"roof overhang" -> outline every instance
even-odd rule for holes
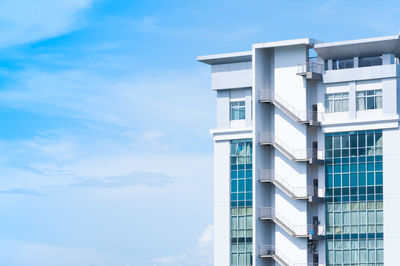
[[[197,58],[198,61],[211,65],[222,64],[235,63],[244,62],[248,62],[252,61],[252,51],[244,51],[246,52],[242,52],[228,53],[211,55],[199,56]]]
[[[319,41],[314,39],[308,38],[302,38],[300,39],[296,39],[280,41],[271,42],[259,43],[253,44],[253,48],[273,48],[289,46],[300,45],[305,45],[311,48],[312,47],[316,44],[321,42]]]
[[[324,59],[340,59],[356,57],[370,56],[386,54],[394,54],[399,57],[400,53],[400,35],[392,35],[394,36],[389,36],[356,40],[336,42],[315,44],[314,48],[319,56]]]

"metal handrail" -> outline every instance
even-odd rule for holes
[[[258,248],[258,254],[261,258],[263,256],[272,258],[279,263],[282,263],[287,266],[322,266],[326,264],[321,263],[294,263],[281,252],[274,247],[276,246],[270,245],[261,244]]]
[[[283,98],[271,90],[261,90],[258,92],[259,100],[260,101],[270,102],[274,104],[290,116],[299,123],[306,123],[310,121],[316,122],[323,121],[324,117],[322,112],[312,111],[313,110],[303,111],[298,110]]]
[[[274,133],[270,132],[260,132],[259,135],[259,142],[262,146],[262,144],[268,144],[272,145],[279,150],[287,155],[290,159],[298,161],[306,161],[312,159],[324,160],[325,155],[324,150],[320,149],[314,149],[310,148],[302,149],[294,149],[277,137],[276,137]]]
[[[268,256],[272,258],[278,262],[278,263],[282,263],[287,266],[293,265],[293,264],[284,254],[277,250],[275,248],[273,245],[259,245],[259,256]]]
[[[293,197],[294,198],[306,198],[309,196],[322,197],[320,198],[325,197],[325,188],[323,187],[308,186],[302,187],[295,187],[290,184],[286,179],[276,173],[275,171],[271,170],[267,170],[263,169],[265,170],[258,170],[259,181],[262,182],[270,182],[275,184],[276,183],[281,186],[285,188],[290,194],[289,196]]]
[[[319,74],[322,74],[324,70],[324,65],[319,63],[313,62],[307,62],[303,64],[298,64],[297,69],[297,73],[302,73],[311,72]]]
[[[259,210],[259,218],[263,219],[270,219],[275,221],[275,223],[281,224],[285,226],[287,230],[292,236],[297,237],[307,237],[310,235],[325,235],[325,227],[322,225],[307,224],[303,225],[294,225],[287,219],[273,208],[271,207],[260,207]]]

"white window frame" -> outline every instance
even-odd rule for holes
[[[246,118],[246,103],[244,99],[240,99],[236,100],[231,100],[230,103],[230,120],[232,121],[236,121],[245,120]],[[238,114],[237,118],[234,117],[234,109],[237,109]],[[237,107],[232,105],[236,105],[237,103]],[[242,115],[244,116],[241,116]]]
[[[371,110],[382,109],[383,107],[383,101],[382,97],[383,97],[382,89],[377,89],[373,90],[369,90],[357,91],[356,94],[356,105],[357,111],[366,111]],[[371,106],[372,103],[372,108],[370,108]]]
[[[348,112],[349,110],[349,92],[339,92],[337,93],[326,93],[325,96],[325,112],[327,113],[344,112]]]

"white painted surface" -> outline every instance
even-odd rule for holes
[[[212,72],[211,76],[212,88],[215,90],[228,89],[239,88],[252,87],[252,77],[251,62],[241,62],[239,63],[235,63],[215,65],[212,66]]]
[[[214,144],[214,265],[222,266],[226,266],[230,265],[230,162],[230,141],[216,141]]]
[[[398,128],[391,130],[383,130],[383,182],[384,190],[383,188],[384,197],[383,204],[384,226],[384,261],[385,265],[398,265],[398,249],[400,241],[400,195],[399,191],[400,185],[399,171],[400,155],[400,132]]]
[[[366,67],[352,68],[347,69],[331,70],[327,70],[323,76],[324,83],[331,83],[352,81],[363,80],[367,80],[388,78],[392,78],[398,76],[398,65],[392,64],[394,65],[386,65]]]

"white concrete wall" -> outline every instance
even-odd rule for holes
[[[214,143],[214,265],[223,266],[230,266],[230,141],[218,141]]]
[[[324,83],[330,83],[343,82],[365,80],[391,78],[398,76],[398,66],[394,64],[390,65],[385,65],[366,67],[354,68],[335,70],[327,70],[323,76]]]
[[[400,195],[399,191],[400,185],[399,171],[400,155],[400,132],[398,128],[397,129],[387,130],[383,130],[383,191],[384,195],[383,204],[384,226],[384,261],[385,265],[398,265],[399,258],[398,257],[398,249],[400,241]]]
[[[273,89],[277,95],[290,105],[295,108],[300,112],[305,112],[307,109],[307,93],[306,89],[307,85],[305,79],[301,76],[297,75],[297,64],[303,64],[306,60],[307,50],[306,46],[298,45],[300,46],[279,47],[274,49],[274,76]],[[281,140],[292,149],[297,149],[305,151],[307,148],[307,126],[303,124],[299,124],[283,112],[278,108],[273,108],[273,129],[275,136]],[[275,210],[286,219],[288,220],[291,225],[307,225],[307,202],[303,200],[295,200],[289,197],[279,189],[275,187],[274,199],[273,199]],[[307,163],[294,162],[286,158],[285,155],[275,149],[273,162],[275,172],[290,182],[293,187],[307,187]],[[295,238],[289,235],[278,226],[275,226],[274,238],[275,242],[275,247],[294,263],[307,263],[307,243],[306,239]]]
[[[251,68],[252,64],[251,62],[241,62],[239,63],[221,64],[212,66],[212,72],[211,76],[212,88],[215,90],[237,88],[252,87],[252,72]]]
[[[230,95],[229,90],[220,90],[222,91],[217,91],[217,109],[216,107],[217,113],[217,129],[224,129],[229,128],[230,124]]]
[[[252,88],[239,88],[241,89],[219,90],[217,92],[217,129],[233,129],[248,128],[252,126]],[[231,120],[230,113],[230,101],[245,101],[245,120]]]
[[[302,45],[294,46],[275,48],[275,53],[274,62],[275,66],[274,73],[274,91],[298,110],[301,111],[306,111],[307,98],[306,93],[306,84],[304,78],[301,76],[297,75],[297,68],[298,64],[304,64],[306,61],[306,56],[307,48]]]
[[[272,72],[271,51],[267,49],[253,49],[253,108],[254,119],[253,120],[253,126],[255,134],[253,141],[253,152],[254,156],[253,161],[254,176],[253,181],[253,185],[254,189],[253,193],[253,218],[253,265],[271,265],[271,260],[259,258],[258,253],[258,248],[260,244],[272,244],[271,234],[273,224],[267,221],[261,221],[258,217],[258,211],[260,207],[267,207],[272,206],[271,195],[273,193],[272,186],[268,184],[262,184],[258,182],[256,174],[258,170],[267,169],[271,169],[271,147],[261,147],[258,143],[258,133],[267,131],[271,131],[271,111],[272,107],[270,105],[261,103],[258,102],[258,91],[263,90],[267,90],[271,88],[271,76]]]

